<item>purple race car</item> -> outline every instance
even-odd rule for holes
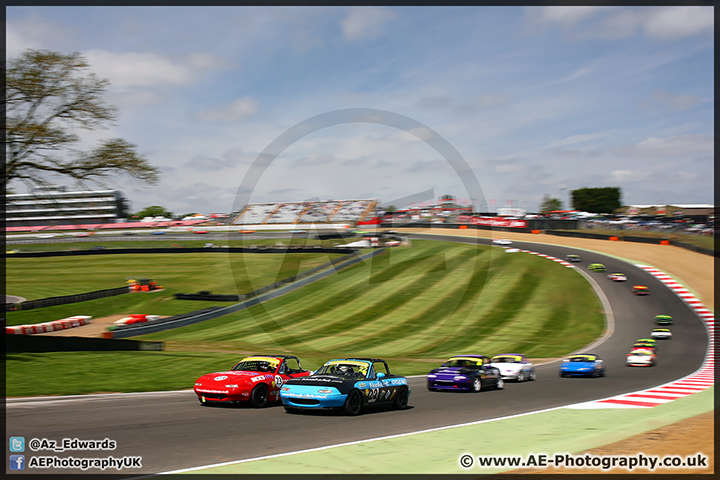
[[[487,388],[504,389],[504,382],[500,370],[490,365],[491,358],[481,355],[460,355],[451,357],[446,363],[428,373],[427,378],[427,386],[429,391],[448,390],[472,391],[477,392]]]

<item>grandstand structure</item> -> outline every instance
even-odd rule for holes
[[[288,225],[298,226],[305,225],[325,224],[329,225],[341,223],[348,224],[354,224],[374,215],[379,202],[378,200],[364,199],[366,200],[336,200],[249,204],[244,207],[237,216],[230,221],[230,225],[251,225],[255,226]]]

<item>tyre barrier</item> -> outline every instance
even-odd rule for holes
[[[82,326],[91,323],[92,316],[81,315],[77,315],[58,320],[36,324],[12,326],[6,326],[6,334],[17,334],[26,335],[43,333],[57,331]]]

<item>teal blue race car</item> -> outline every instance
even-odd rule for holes
[[[366,407],[377,405],[384,405],[401,410],[407,408],[410,390],[406,376],[392,375],[388,365],[384,360],[375,358],[347,358],[330,360],[311,375],[287,381],[280,392],[280,398],[286,411],[292,413],[299,411],[337,409],[348,415],[358,415]]]

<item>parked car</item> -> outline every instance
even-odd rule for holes
[[[509,246],[513,244],[510,240],[502,238],[497,238],[492,240],[492,245]]]

